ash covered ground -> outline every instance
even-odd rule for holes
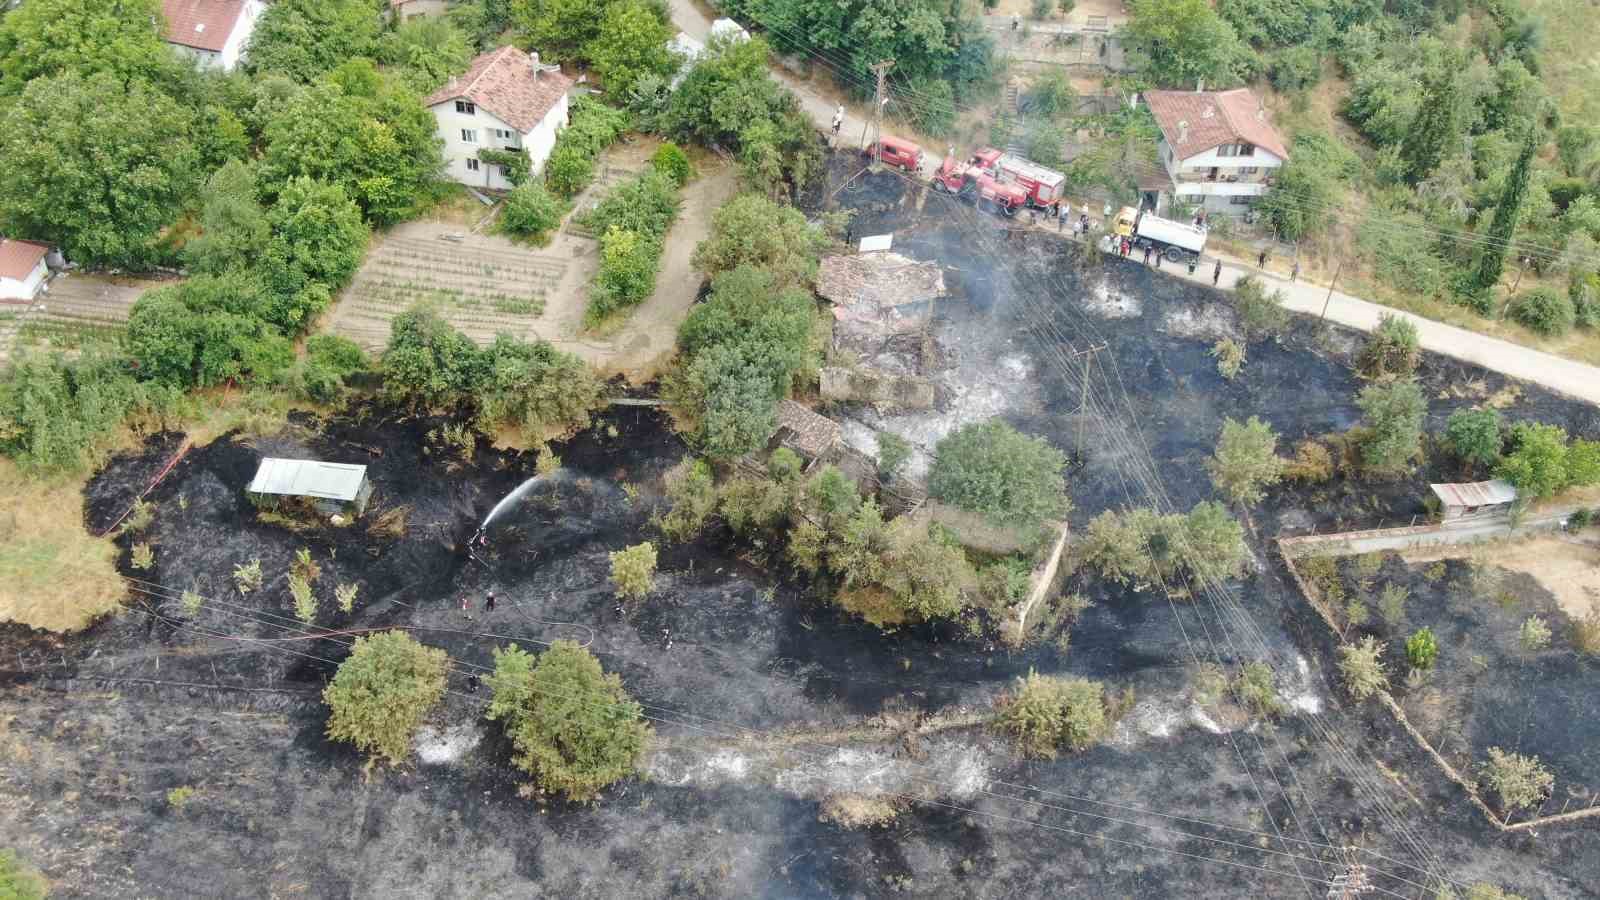
[[[1331,848],[1357,844],[1378,887],[1403,897],[1423,896],[1432,871],[1462,882],[1491,880],[1531,896],[1586,896],[1595,877],[1596,831],[1585,825],[1511,836],[1497,835],[1388,719],[1335,693],[1326,666],[1332,639],[1295,593],[1264,542],[1282,528],[1410,514],[1416,483],[1320,500],[1283,491],[1254,511],[1256,572],[1233,588],[1239,605],[1178,600],[1081,578],[1070,586],[1093,600],[1062,650],[1059,633],[1017,652],[936,625],[887,635],[840,615],[764,548],[734,543],[725,531],[663,549],[657,589],[636,611],[616,612],[605,554],[658,535],[648,522],[664,474],[687,451],[653,411],[619,410],[557,449],[565,468],[535,481],[493,521],[481,561],[462,549],[492,508],[535,475],[530,457],[481,449],[469,463],[424,452],[432,422],[362,405],[328,420],[302,419],[278,438],[223,441],[192,451],[154,493],[154,570],[124,569],[135,588],[125,613],[67,640],[9,631],[0,636],[0,840],[46,870],[60,896],[563,897],[1175,896],[1322,897],[1344,858]],[[1083,456],[1070,475],[1075,522],[1142,497],[1136,454],[1146,445],[1168,499],[1182,509],[1210,494],[1201,466],[1225,415],[1266,417],[1287,439],[1347,427],[1355,418],[1349,335],[1320,335],[1302,322],[1282,342],[1254,345],[1242,378],[1224,383],[1207,352],[1215,331],[1233,326],[1213,294],[1117,261],[1087,266],[1048,234],[1001,241],[995,221],[916,202],[888,175],[863,177],[839,199],[863,210],[857,233],[894,229],[900,251],[958,268],[963,302],[942,305],[935,335],[950,365],[936,410],[902,417],[846,407],[845,420],[904,432],[925,446],[964,420],[998,414],[1072,452],[1082,423]],[[350,748],[327,743],[318,691],[346,652],[348,635],[309,640],[292,617],[282,575],[301,546],[324,564],[323,581],[361,584],[353,614],[326,611],[321,622],[336,631],[407,625],[462,665],[487,665],[494,645],[571,638],[586,642],[653,716],[658,738],[641,773],[584,807],[524,798],[505,743],[460,680],[419,739],[414,767],[368,774]],[[1053,761],[1024,761],[978,724],[993,697],[1028,669],[1099,677],[1139,698],[1109,742]],[[261,455],[317,456],[368,463],[377,491],[366,522],[299,534],[260,521],[242,493]],[[1271,726],[1204,714],[1188,694],[1195,662],[1269,656],[1292,712]],[[873,792],[902,807],[891,825],[849,830],[820,816],[826,800]],[[114,463],[92,484],[86,513],[132,493],[171,444]],[[1081,421],[1069,353],[1100,342],[1097,406]],[[1500,391],[1502,379],[1430,358],[1423,374],[1435,396],[1460,381]],[[1594,411],[1524,388],[1522,412],[1581,424]],[[226,592],[233,566],[260,557],[268,584],[246,598]],[[366,523],[404,506],[408,525],[397,537],[371,532]],[[493,589],[500,608],[466,619],[457,603]],[[216,598],[192,621],[178,609],[184,588]],[[198,793],[182,810],[168,805],[166,792],[188,784]],[[1433,402],[1434,418],[1469,398]]]

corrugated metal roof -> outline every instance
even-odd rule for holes
[[[347,501],[355,500],[365,479],[366,465],[332,463],[320,461],[274,458],[263,458],[257,472],[248,489],[252,493],[301,496]]]
[[[1473,483],[1433,484],[1430,488],[1445,506],[1477,507],[1509,503],[1515,501],[1518,495],[1516,489],[1506,481],[1497,479]]]

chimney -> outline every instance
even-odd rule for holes
[[[529,63],[529,69],[537,80],[541,71],[540,57],[538,51],[529,51],[528,55]]]
[[[1215,108],[1212,104],[1208,104],[1203,108],[1202,117],[1208,119],[1214,117],[1215,113]]]
[[[1178,125],[1179,129],[1178,144],[1182,145],[1186,143],[1189,124],[1186,120],[1179,120]]]
[[[1256,113],[1256,118],[1258,122],[1265,122],[1265,112],[1264,105],[1261,105],[1258,100],[1258,107]]]
[[[1197,79],[1196,93],[1204,93],[1204,83],[1203,79]]]
[[[458,80],[457,76],[453,75],[449,77],[448,89],[452,91],[457,90],[458,84]]]

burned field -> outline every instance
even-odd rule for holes
[[[126,611],[71,639],[3,632],[6,686],[0,700],[0,839],[43,867],[61,895],[690,897],[1043,896],[1081,887],[1119,896],[1322,897],[1354,847],[1379,889],[1422,897],[1436,874],[1463,883],[1492,880],[1529,896],[1586,896],[1595,877],[1593,829],[1582,825],[1507,836],[1493,831],[1390,718],[1348,701],[1333,682],[1331,635],[1301,599],[1267,542],[1283,530],[1404,518],[1419,512],[1426,471],[1400,481],[1276,488],[1248,521],[1255,570],[1223,597],[1126,588],[1080,571],[1062,587],[1093,605],[1020,650],[940,624],[884,634],[828,604],[774,552],[716,528],[685,544],[663,543],[655,525],[663,475],[689,452],[654,411],[620,407],[555,450],[563,466],[540,476],[531,455],[462,447],[447,422],[362,403],[328,419],[301,418],[273,439],[224,439],[191,450],[150,495],[149,523],[118,538],[131,591]],[[863,209],[856,233],[894,230],[897,251],[949,267],[954,297],[931,318],[936,403],[927,410],[884,412],[853,403],[834,408],[850,442],[893,429],[925,451],[960,422],[997,415],[1073,454],[1071,523],[1158,494],[1178,510],[1212,495],[1203,465],[1225,416],[1267,418],[1287,441],[1348,428],[1358,417],[1348,359],[1358,339],[1297,321],[1283,338],[1253,343],[1239,379],[1222,380],[1208,347],[1234,324],[1220,296],[1126,262],[1079,257],[1051,233],[1002,238],[994,221],[914,203],[894,176],[865,176],[839,199]],[[507,642],[538,646],[561,637],[585,643],[644,706],[658,737],[640,773],[584,806],[525,796],[506,742],[464,677]],[[451,654],[450,692],[421,734],[413,767],[367,773],[353,750],[327,741],[319,691],[362,630],[397,627]],[[1030,670],[1095,677],[1134,696],[1107,742],[1051,761],[1025,760],[983,724],[992,700]],[[261,456],[312,457],[366,464],[376,492],[365,517],[343,528],[264,518],[243,493]],[[1199,662],[1270,659],[1287,712],[1269,722],[1197,701]],[[137,493],[173,450],[165,435],[92,481],[85,512],[97,523]],[[1432,420],[1509,390],[1503,379],[1429,357],[1423,367]],[[661,543],[660,574],[648,598],[620,610],[607,576],[607,553],[647,539]],[[1507,413],[1591,428],[1593,410],[1519,386]],[[284,580],[304,549],[319,567],[316,628],[297,622]],[[1510,727],[1487,705],[1472,715],[1473,747]],[[261,586],[240,592],[233,573],[260,561]],[[350,613],[334,605],[338,584],[358,587]],[[487,518],[487,546],[466,549]],[[1432,608],[1418,584],[1413,616]],[[884,352],[917,356],[896,340]]]

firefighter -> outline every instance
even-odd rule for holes
[[[832,133],[836,140],[842,127],[844,116],[844,108],[841,103],[837,107],[832,119],[831,127]]]
[[[1213,273],[1213,285],[1214,287],[1218,286],[1222,269],[1222,263],[1220,258],[1216,261]]]

